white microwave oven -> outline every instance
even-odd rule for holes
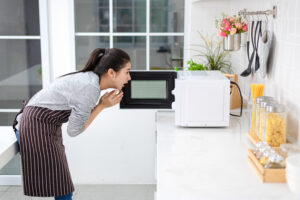
[[[223,75],[220,71],[181,71],[177,73],[177,79],[175,79],[175,89],[173,92],[175,95],[175,125],[186,127],[225,127],[229,126],[230,112],[230,80]]]

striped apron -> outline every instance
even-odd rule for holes
[[[51,110],[46,108],[31,106],[25,107],[25,103],[22,110],[21,108],[20,114],[23,110],[23,114],[21,119],[19,128],[20,138],[20,151],[23,176],[23,183],[24,195],[30,196],[49,197],[66,195],[74,191],[74,186],[71,177],[65,153],[65,148],[63,144],[61,127],[63,123],[67,122],[71,112],[71,110]]]

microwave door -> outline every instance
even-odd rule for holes
[[[123,91],[124,95],[122,100],[120,104],[120,109],[133,108],[162,108],[171,109],[171,105],[174,100],[174,95],[171,93],[174,88],[174,83],[176,76],[176,72],[172,72],[142,71],[137,72],[131,72],[131,81],[126,85]]]

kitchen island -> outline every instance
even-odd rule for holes
[[[287,184],[281,183],[262,183],[255,171],[247,160],[247,149],[253,147],[246,135],[249,125],[249,112],[244,112],[243,118],[231,117],[230,122],[230,126],[226,128],[185,128],[175,126],[174,119],[174,112],[162,111],[158,111],[156,119],[156,131],[157,153],[156,170],[157,188],[156,199],[159,200],[270,200],[293,200],[297,198],[289,191]]]

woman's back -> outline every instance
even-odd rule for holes
[[[91,111],[97,104],[100,97],[99,76],[93,72],[82,72],[78,73],[67,75],[56,79],[52,84],[35,94],[29,101],[26,106],[27,107],[32,106],[44,108],[47,108],[51,110],[71,110],[67,131],[70,136],[75,136],[83,132],[84,128],[84,125],[89,118]],[[17,117],[18,125],[21,119],[22,114]],[[19,128],[17,124],[17,129]]]
[[[94,72],[82,72],[76,73],[58,78],[51,84],[46,88],[43,89],[34,95],[28,102],[27,106],[35,106],[48,108],[52,110],[66,110],[70,109],[74,107],[74,102],[84,102],[87,97],[91,98],[94,105],[95,106],[100,97],[99,78]]]

